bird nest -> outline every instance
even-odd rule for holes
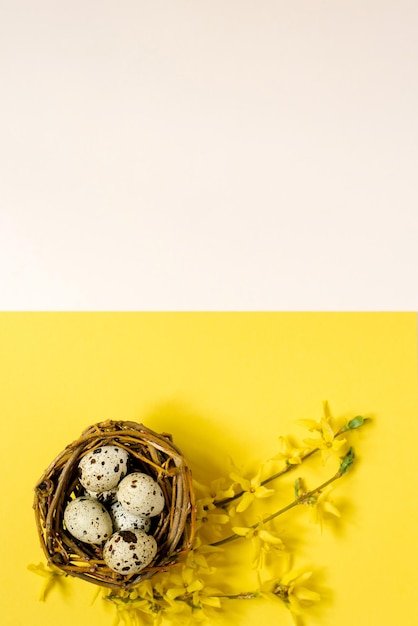
[[[192,547],[195,528],[195,507],[192,487],[191,472],[182,454],[174,444],[170,434],[158,434],[138,423],[127,421],[106,421],[91,426],[82,433],[79,439],[68,445],[47,468],[35,487],[34,509],[40,541],[49,563],[57,567],[65,573],[99,585],[115,589],[128,589],[159,572],[166,571],[175,566]],[[157,552],[152,562],[138,573],[124,575],[109,568],[103,559],[103,545],[89,544],[80,541],[69,533],[64,521],[64,510],[71,501],[85,493],[79,479],[79,462],[87,454],[105,445],[114,445],[127,451],[129,455],[128,471],[148,474],[159,484],[164,495],[165,505],[161,514],[153,520],[150,533],[157,542]]]

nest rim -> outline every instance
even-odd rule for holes
[[[184,457],[167,432],[159,434],[139,422],[106,420],[92,425],[83,431],[79,438],[66,446],[50,464],[36,484],[33,506],[40,543],[49,565],[55,566],[66,574],[109,588],[119,590],[129,589],[160,572],[169,570],[178,565],[192,548],[195,533],[196,509],[192,483],[192,473]],[[155,520],[150,534],[156,539],[158,547],[156,556],[150,564],[139,572],[125,575],[114,572],[103,561],[102,552],[103,544],[87,544],[76,539],[68,532],[63,523],[63,514],[66,504],[74,498],[86,494],[78,479],[78,464],[84,455],[104,445],[116,445],[126,450],[130,456],[131,471],[144,471],[153,477],[163,490],[166,504],[163,511]]]

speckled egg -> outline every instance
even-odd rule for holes
[[[85,491],[88,496],[92,498],[96,499],[100,502],[106,505],[110,504],[116,501],[117,487],[107,491],[97,492],[91,491],[86,489]]]
[[[117,499],[121,504],[124,509],[130,513],[143,517],[152,517],[160,514],[164,508],[165,502],[164,496],[161,488],[155,480],[147,474],[135,472],[126,476],[119,484],[117,494]]]
[[[103,549],[103,558],[108,567],[114,571],[121,574],[129,574],[136,573],[140,571],[152,562],[157,552],[157,544],[154,538],[141,530],[121,530],[114,533],[107,541]]]
[[[65,525],[70,534],[81,541],[91,544],[100,544],[106,540],[112,535],[113,529],[111,518],[105,507],[98,501],[85,496],[81,496],[69,502],[64,511],[64,519]]]
[[[91,492],[102,492],[110,490],[116,487],[119,482],[127,473],[127,464],[129,455],[127,451],[115,445],[106,445],[95,449],[84,456],[79,463],[79,480],[83,487]]]
[[[142,517],[131,514],[123,508],[120,502],[114,502],[110,508],[110,514],[113,524],[114,531],[123,530],[127,530],[131,529],[142,530],[147,533],[150,531],[151,525],[151,519],[148,517]]]

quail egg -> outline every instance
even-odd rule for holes
[[[64,511],[64,519],[65,525],[70,534],[81,541],[91,544],[100,544],[109,538],[113,532],[113,528],[111,518],[108,512],[102,504],[96,500],[83,496],[81,496],[69,502]]]
[[[106,491],[99,492],[91,491],[86,489],[85,491],[88,496],[95,499],[104,504],[109,504],[114,503],[116,499],[117,487]]]
[[[114,502],[110,508],[110,514],[113,524],[114,531],[122,530],[137,529],[142,530],[147,533],[150,531],[151,525],[151,519],[148,517],[142,517],[131,514],[123,508],[120,502]]]
[[[107,541],[103,549],[103,558],[108,567],[114,571],[121,574],[129,574],[136,573],[140,571],[152,562],[157,552],[157,544],[154,538],[141,530],[121,530],[114,533]]]
[[[143,517],[152,517],[160,514],[164,508],[165,502],[164,496],[161,488],[155,480],[147,474],[139,472],[133,472],[122,479],[118,486],[117,495],[117,499],[121,504],[124,509],[130,513]]]
[[[102,492],[110,490],[116,487],[119,482],[127,473],[127,464],[129,455],[127,451],[115,445],[104,445],[86,454],[79,463],[79,480],[83,487],[91,492]]]

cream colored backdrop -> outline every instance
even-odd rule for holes
[[[417,124],[418,6],[415,0],[75,0],[69,3],[52,0],[0,0],[0,284],[1,308],[74,309],[177,309],[416,310],[417,222]]]

